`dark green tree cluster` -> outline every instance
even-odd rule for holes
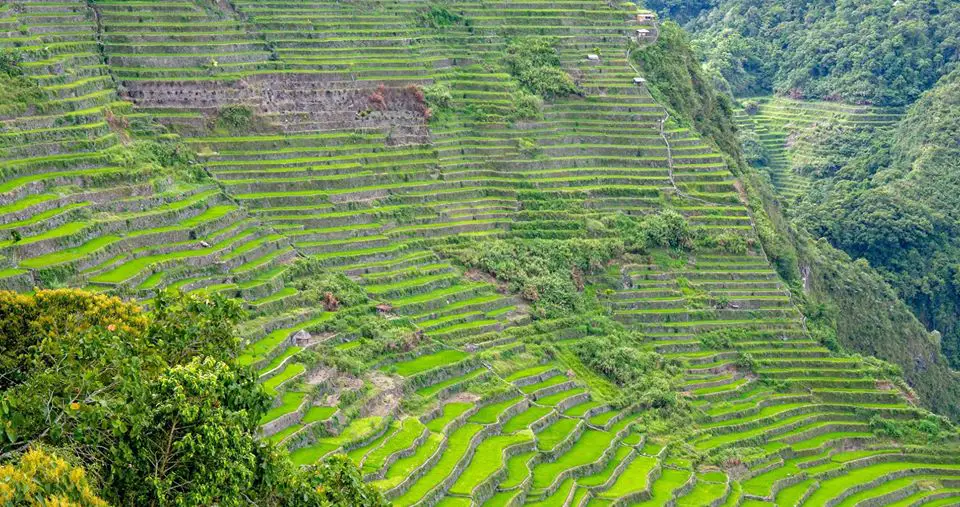
[[[960,53],[960,4],[947,0],[889,0],[862,2],[827,0],[735,0],[703,1],[651,0],[647,5],[679,21],[697,35],[697,43],[707,62],[706,69],[715,76],[721,88],[740,96],[774,92],[801,98],[838,99],[853,103],[870,103],[882,105],[907,105],[956,66]]]
[[[36,453],[41,447],[71,458],[87,471],[91,492],[83,484],[43,485],[39,491],[65,491],[98,496],[109,503],[129,505],[386,505],[379,493],[363,484],[356,468],[345,459],[331,459],[308,471],[295,468],[283,451],[257,439],[258,422],[272,402],[258,384],[256,372],[233,363],[240,346],[232,327],[244,314],[239,302],[218,296],[184,296],[177,293],[160,293],[150,314],[120,299],[78,290],[49,290],[30,295],[0,292],[0,429],[0,459],[9,464],[0,473],[9,473],[12,481],[24,482],[21,492],[30,490],[30,470],[47,465]]]

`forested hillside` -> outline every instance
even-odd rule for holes
[[[937,346],[867,264],[795,238],[761,174],[748,170],[739,140],[735,102],[716,90],[683,29],[636,4],[595,1],[33,0],[0,3],[0,385],[0,503],[15,505],[115,505],[600,506],[953,505],[960,496],[956,388]],[[890,160],[910,159],[938,141],[930,135],[909,140]]]
[[[723,89],[737,96],[748,96],[775,93],[801,99],[842,100],[849,103],[903,106],[913,102],[939,79],[956,67],[960,52],[960,5],[950,0],[890,0],[863,2],[828,0],[731,0],[709,1],[651,0],[648,6],[676,20],[695,34],[696,42],[706,59],[706,67]]]
[[[841,158],[814,181],[805,198],[800,200],[795,211],[798,224],[815,235],[824,237],[854,257],[867,259],[890,282],[926,325],[942,334],[943,350],[954,367],[960,367],[960,232],[960,89],[960,72],[955,71],[944,78],[909,109],[903,120],[894,128],[878,136],[860,129],[851,130],[831,142],[845,147],[853,155],[848,159]]]

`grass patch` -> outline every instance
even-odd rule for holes
[[[583,486],[592,487],[603,485],[610,479],[617,468],[627,457],[631,453],[631,448],[621,445],[615,450],[613,458],[607,462],[603,469],[593,474],[577,479],[578,484]]]
[[[440,432],[453,420],[471,408],[474,405],[470,403],[464,403],[454,402],[452,403],[448,403],[443,406],[442,414],[436,418],[426,423],[426,427],[431,431],[436,432]]]
[[[545,488],[554,482],[563,471],[597,461],[612,442],[614,435],[608,432],[588,430],[583,432],[572,447],[555,461],[540,463],[533,471],[534,478],[532,488]]]
[[[458,362],[469,357],[468,353],[456,350],[447,349],[436,353],[418,357],[412,360],[385,366],[381,369],[392,371],[402,376],[406,377],[442,366],[444,366]]]
[[[491,424],[497,422],[499,415],[508,408],[518,403],[522,399],[518,397],[497,403],[485,405],[469,418],[468,421],[480,424]]]
[[[465,375],[451,378],[446,380],[417,390],[417,394],[425,398],[429,398],[447,388],[458,384],[470,382],[489,371],[481,367]]]
[[[532,423],[553,411],[553,409],[549,407],[531,406],[526,410],[514,416],[507,421],[502,428],[502,433],[512,433],[529,427]]]
[[[306,396],[306,393],[293,391],[289,392],[285,392],[282,396],[282,401],[280,405],[269,410],[260,420],[261,425],[278,418],[283,415],[294,412],[302,403]]]
[[[366,457],[363,464],[363,470],[366,472],[373,472],[380,469],[386,461],[388,457],[396,452],[409,448],[423,433],[426,428],[417,418],[411,417],[407,417],[400,422],[398,430],[387,438],[381,446],[371,451]]]

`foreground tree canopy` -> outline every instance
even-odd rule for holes
[[[355,466],[341,455],[302,471],[290,463],[287,454],[257,439],[258,421],[270,406],[269,397],[261,388],[253,372],[234,363],[237,339],[233,327],[243,313],[237,301],[217,296],[189,296],[165,292],[157,298],[154,312],[147,314],[137,305],[113,297],[76,290],[42,290],[33,295],[0,292],[0,359],[4,364],[0,418],[3,430],[2,456],[11,463],[0,468],[0,502],[42,503],[63,499],[86,505],[113,503],[122,505],[211,504],[384,505],[381,493],[364,485]]]

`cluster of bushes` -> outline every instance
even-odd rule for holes
[[[0,114],[9,115],[20,114],[26,112],[29,107],[36,105],[41,102],[44,97],[44,92],[35,82],[26,77],[0,72]]]
[[[870,427],[875,434],[884,437],[893,438],[906,443],[923,444],[928,444],[946,441],[957,437],[956,431],[948,421],[942,417],[930,414],[922,419],[890,419],[875,415],[870,421]]]
[[[471,21],[460,14],[453,13],[443,5],[431,5],[430,6],[418,12],[417,16],[419,24],[424,27],[433,28],[441,28],[458,25],[471,26]]]
[[[29,295],[0,292],[0,390],[0,459],[7,464],[0,469],[6,487],[0,493],[14,504],[51,501],[61,493],[78,502],[147,505],[165,504],[196,505],[252,503],[262,505],[387,505],[378,492],[362,483],[358,470],[342,457],[304,471],[293,465],[285,452],[257,439],[258,422],[273,403],[257,382],[257,373],[234,362],[240,343],[232,328],[244,315],[239,302],[214,295],[159,294],[153,312],[147,316],[136,304],[79,290],[52,290]],[[64,461],[76,470],[66,477],[35,471],[53,467],[62,470]]]
[[[426,103],[430,105],[431,109],[438,111],[443,111],[451,107],[453,99],[450,88],[445,83],[435,83],[435,84],[427,86],[422,89]]]
[[[23,75],[23,70],[21,65],[24,60],[23,54],[20,50],[9,48],[5,48],[0,54],[0,73],[13,77]]]
[[[682,404],[674,381],[680,372],[679,362],[668,360],[656,352],[639,350],[643,340],[639,332],[610,332],[600,336],[593,336],[578,340],[571,348],[584,364],[623,389],[622,400],[623,405],[638,404],[646,408],[669,409],[678,407]]]
[[[666,209],[653,214],[637,217],[619,213],[602,218],[602,224],[624,242],[625,249],[634,253],[645,253],[653,249],[658,248],[689,249],[693,247],[694,234],[684,216],[672,210]]]
[[[542,118],[543,101],[540,96],[528,92],[523,89],[511,94],[511,107],[510,119],[514,121],[539,119]]]
[[[522,37],[511,41],[507,46],[506,50],[505,63],[508,70],[527,91],[544,98],[560,97],[578,93],[578,89],[570,76],[561,68],[559,54],[556,48],[556,40],[548,37]]]
[[[697,336],[699,340],[702,348],[709,350],[719,350],[730,349],[738,342],[746,341],[749,338],[748,331],[742,328],[724,328],[706,332]]]
[[[342,273],[336,273],[326,270],[317,259],[299,258],[285,270],[284,275],[287,285],[296,288],[308,301],[312,301],[315,306],[326,306],[333,305],[327,310],[335,310],[341,306],[346,307],[353,307],[366,304],[369,300],[363,288]]]
[[[118,145],[109,149],[106,153],[109,157],[111,164],[133,170],[152,172],[163,172],[185,176],[194,180],[206,178],[206,174],[198,164],[194,152],[188,147],[180,142],[138,140],[126,145]]]
[[[532,239],[528,240],[498,240],[485,242],[482,248],[451,248],[447,250],[467,266],[484,271],[509,284],[510,290],[518,293],[528,301],[534,304],[535,315],[543,317],[561,317],[573,311],[584,311],[586,304],[583,294],[583,274],[601,272],[609,261],[623,254],[623,245],[620,241],[583,239],[571,240]]]
[[[217,112],[217,116],[215,121],[217,128],[224,129],[231,133],[241,133],[246,131],[251,127],[254,116],[253,110],[248,106],[237,104],[223,107]]]

